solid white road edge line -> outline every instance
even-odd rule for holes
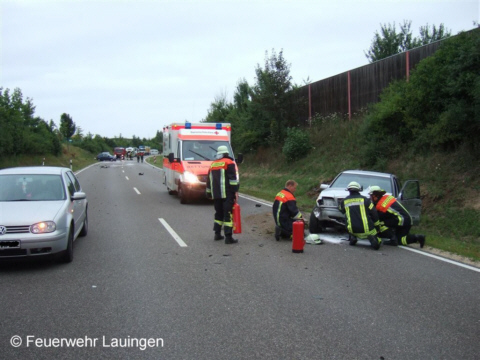
[[[133,188],[138,195],[142,194],[138,191],[138,189],[134,187],[135,188]]]
[[[473,271],[480,272],[480,268],[478,268],[453,260],[445,258],[426,252],[412,248],[403,246],[397,246],[400,248],[414,252],[418,254],[434,258],[438,260],[453,264]],[[239,194],[239,196],[245,199],[259,203],[268,206],[272,207],[274,203],[269,203],[264,200],[249,196],[243,194]],[[335,240],[328,239],[321,239],[327,242],[337,244],[344,242]]]
[[[172,236],[177,243],[182,247],[187,247],[187,245],[178,235],[163,218],[158,218],[158,219],[161,223]]]
[[[405,250],[407,250],[423,255],[430,257],[459,266],[471,270],[478,272],[480,272],[480,268],[476,268],[476,267],[465,264],[439,256],[419,250],[412,248],[403,246],[399,246],[399,248],[401,248]]]

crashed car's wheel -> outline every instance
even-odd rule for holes
[[[323,230],[322,223],[318,220],[313,211],[311,212],[309,223],[309,229],[310,233],[321,233]]]

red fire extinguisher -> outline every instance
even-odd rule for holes
[[[241,229],[241,209],[239,204],[235,202],[233,208],[232,212],[233,222],[233,233],[238,234],[240,234],[242,230]]]
[[[293,223],[292,242],[292,252],[297,253],[303,253],[304,251],[305,240],[304,239],[304,222],[300,220],[298,220]]]

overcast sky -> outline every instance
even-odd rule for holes
[[[224,95],[231,101],[238,81],[244,79],[251,85],[255,84],[255,69],[259,64],[263,69],[266,56],[282,50],[294,83],[301,85],[308,79],[313,82],[368,64],[365,53],[369,48],[375,32],[382,24],[395,22],[397,26],[405,20],[412,20],[413,36],[419,36],[419,26],[444,24],[453,34],[474,28],[473,21],[479,22],[479,0],[420,0],[414,1],[308,0],[243,0],[190,0],[139,0],[17,1],[0,0],[1,13],[0,72],[0,87],[12,90],[19,87],[25,99],[30,98],[36,107],[35,115],[59,125],[61,113],[68,113],[85,134],[90,133],[108,137],[130,137],[152,138],[163,126],[172,122],[197,122],[206,118],[211,103]]]

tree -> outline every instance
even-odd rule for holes
[[[226,98],[226,94],[222,94],[215,97],[214,103],[211,103],[206,119],[207,122],[216,122],[214,123],[226,122],[227,117],[232,110],[233,106],[228,102]]]
[[[67,141],[74,135],[76,130],[76,126],[72,119],[70,115],[64,113],[61,115],[60,126],[60,132],[67,140]]]
[[[441,23],[437,30],[435,25],[432,26],[431,33],[428,23],[426,26],[420,27],[420,37],[413,37],[411,30],[411,21],[404,20],[403,24],[400,25],[400,32],[397,32],[395,23],[391,24],[390,23],[381,25],[380,33],[376,31],[369,50],[365,54],[371,63],[408,50],[413,48],[431,43],[449,37],[451,33]]]
[[[424,27],[420,27],[420,37],[419,41],[420,45],[425,45],[433,42],[438,41],[451,36],[451,32],[449,31],[445,28],[443,23],[439,26],[438,30],[433,24],[432,26],[431,33],[428,24]]]
[[[273,48],[270,58],[266,51],[265,62],[265,67],[262,69],[257,63],[256,74],[256,83],[251,90],[252,105],[251,109],[253,117],[257,120],[257,127],[261,130],[263,138],[267,138],[270,144],[274,144],[283,143],[286,133],[287,127],[292,124],[292,111],[294,95],[292,81],[290,74],[290,66],[283,57],[283,49],[277,54]]]

